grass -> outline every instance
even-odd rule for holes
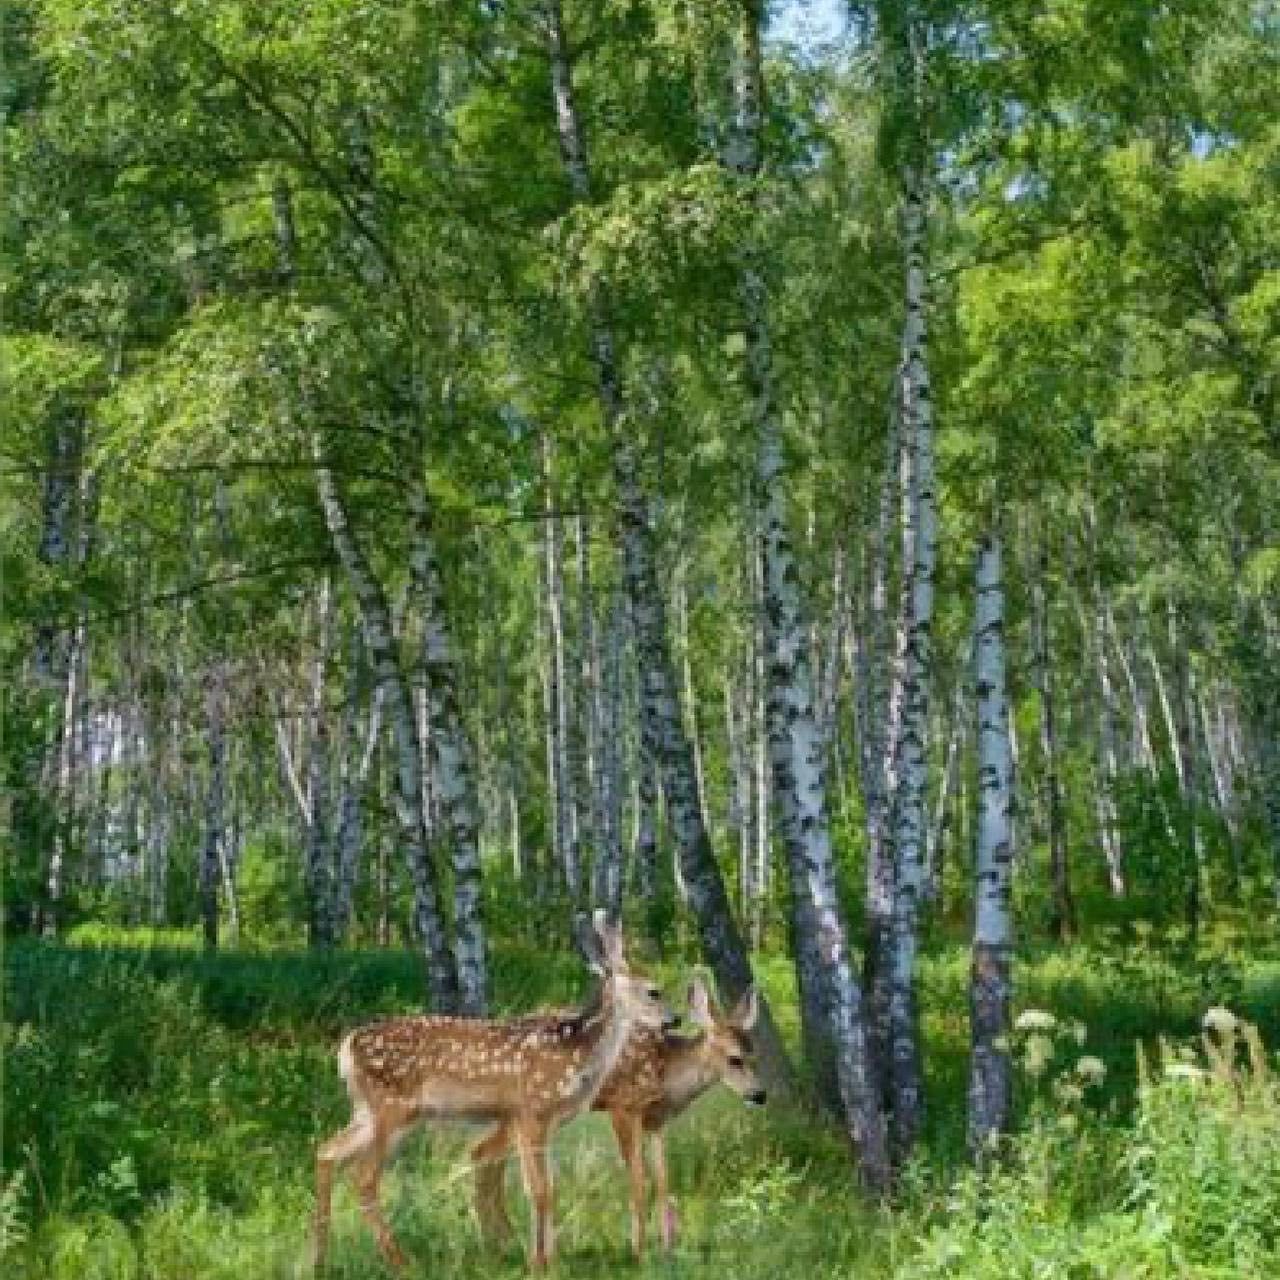
[[[5,950],[4,1119],[0,1231],[6,1277],[192,1280],[305,1275],[315,1143],[346,1121],[346,1101],[333,1061],[338,1034],[353,1023],[415,1007],[420,987],[418,960],[404,953],[225,953],[211,957],[185,946],[65,946],[23,942]],[[1231,1170],[1234,1112],[1207,1109],[1204,1125],[1152,1108],[1162,1095],[1138,1089],[1133,1044],[1191,1035],[1208,1005],[1228,1004],[1259,1025],[1269,1046],[1280,1044],[1280,960],[1192,959],[1135,943],[1026,953],[1019,964],[1019,1005],[1045,1007],[1089,1025],[1087,1050],[1108,1064],[1107,1084],[1079,1115],[1081,1127],[1059,1133],[1046,1090],[1023,1090],[1025,1137],[1011,1155],[999,1205],[963,1177],[967,957],[960,948],[940,947],[926,960],[924,978],[932,1108],[927,1148],[892,1211],[868,1207],[852,1193],[849,1164],[839,1136],[784,1107],[745,1109],[724,1090],[708,1096],[670,1130],[672,1184],[681,1205],[682,1244],[670,1258],[653,1252],[636,1275],[732,1277],[1059,1275],[1040,1266],[1075,1240],[1087,1241],[1078,1275],[1119,1276],[1147,1247],[1170,1261],[1169,1275],[1265,1275],[1280,1258],[1265,1230],[1247,1226],[1250,1252],[1216,1273],[1209,1244],[1181,1244],[1176,1223],[1162,1237],[1145,1215],[1141,1146],[1163,1152],[1163,1178],[1184,1159],[1196,1193],[1178,1202],[1177,1218],[1195,1217],[1195,1204],[1256,1224],[1270,1159],[1280,1189],[1280,1126],[1265,1088],[1248,1133],[1262,1136],[1245,1169]],[[408,1143],[386,1179],[387,1210],[417,1274],[454,1277],[522,1276],[523,1256],[483,1250],[471,1219],[464,1130],[436,1129]],[[592,1115],[566,1128],[556,1145],[560,1274],[585,1278],[634,1271],[628,1252],[625,1180],[603,1118]],[[494,986],[503,1011],[574,999],[582,986],[573,958],[506,946],[494,956]],[[352,1278],[382,1275],[381,1263],[345,1187],[336,1197],[331,1275]],[[787,964],[767,959],[759,971],[785,1030],[794,1035],[794,1006]],[[1006,1219],[1030,1251],[1024,1266],[995,1234]],[[523,1222],[523,1201],[510,1174],[510,1203]]]

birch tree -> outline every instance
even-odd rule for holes
[[[422,799],[422,752],[411,694],[401,667],[387,599],[352,529],[345,497],[321,438],[314,441],[317,492],[334,549],[348,577],[360,609],[375,675],[382,688],[394,741],[395,765],[395,807],[414,892],[414,924],[424,947],[432,1006],[442,1012],[453,1012],[460,1002],[457,963],[448,942],[436,866],[431,856]]]
[[[968,1133],[970,1151],[983,1163],[990,1157],[994,1138],[1008,1130],[1011,1121],[1012,1069],[1007,1040],[1010,1024],[1013,949],[1011,808],[1012,796],[1005,671],[1004,595],[1001,542],[998,533],[990,530],[980,538],[976,561],[975,669],[978,731],[978,824],[974,874],[975,905],[970,988],[971,1044]]]
[[[426,497],[416,488],[410,503],[415,523],[411,569],[423,609],[422,661],[433,729],[430,752],[439,782],[444,819],[447,824],[453,868],[454,941],[461,1013],[474,1015],[486,1013],[488,1001],[488,962],[482,910],[482,873],[479,842],[480,827],[473,764],[460,707],[458,661],[445,610],[445,598]]]
[[[904,556],[905,600],[901,722],[896,745],[893,805],[894,896],[889,973],[889,1086],[894,1147],[900,1158],[913,1148],[924,1121],[924,1093],[917,1006],[916,965],[923,894],[926,830],[927,734],[932,663],[933,585],[937,550],[937,523],[933,453],[933,420],[928,347],[928,181],[922,100],[925,89],[926,31],[922,19],[909,12],[888,30],[889,53],[909,121],[901,168],[905,314],[902,339],[901,406],[904,455],[909,461],[904,487]]]
[[[834,1072],[865,1185],[878,1191],[887,1185],[888,1163],[883,1117],[873,1083],[860,984],[854,975],[845,923],[838,898],[826,793],[826,739],[818,720],[809,644],[785,502],[781,414],[776,399],[767,311],[767,285],[755,253],[748,251],[741,265],[738,285],[745,332],[745,378],[757,446],[756,476],[762,521],[768,739],[774,791],[791,876],[797,973],[806,1041],[821,1081],[830,1038],[834,1046]],[[727,162],[745,181],[758,181],[763,167],[763,77],[759,4],[743,5],[735,67],[735,127]]]
[[[1046,584],[1049,566],[1048,552],[1042,547],[1032,581],[1033,658],[1036,684],[1040,702],[1040,740],[1050,856],[1050,875],[1052,902],[1050,930],[1059,941],[1069,940],[1077,930],[1068,856],[1068,840],[1059,771],[1059,743],[1057,731],[1050,609]]]
[[[642,728],[648,754],[659,762],[667,812],[677,844],[688,901],[696,919],[703,951],[726,1001],[738,1000],[752,982],[745,945],[713,855],[699,799],[692,750],[681,720],[663,596],[659,588],[648,509],[640,484],[636,443],[629,424],[607,295],[599,280],[588,288],[587,319],[592,359],[598,381],[600,407],[612,457],[621,563],[640,667]],[[559,0],[548,0],[541,12],[550,65],[552,96],[560,154],[573,200],[582,204],[591,200],[591,180],[584,134],[575,96],[572,62]],[[769,1075],[777,1081],[789,1074],[784,1051],[763,1000],[756,1034]]]

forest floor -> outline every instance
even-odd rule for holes
[[[1027,1060],[1052,1050],[1048,1065],[1019,1085],[1022,1136],[985,1190],[963,1172],[968,960],[962,947],[939,945],[925,960],[924,987],[932,1120],[924,1154],[889,1211],[860,1204],[839,1134],[783,1104],[749,1110],[724,1089],[707,1096],[670,1129],[670,1168],[683,1232],[674,1254],[655,1252],[637,1269],[627,1247],[626,1180],[602,1116],[576,1120],[556,1141],[559,1274],[566,1276],[775,1277],[987,1276],[1248,1277],[1280,1274],[1280,1096],[1274,1054],[1280,1043],[1280,952],[1223,945],[1192,958],[1132,940],[1020,956],[1017,1007],[1051,1010],[1061,1023]],[[307,1275],[314,1145],[348,1120],[333,1053],[342,1028],[386,1013],[413,1010],[420,989],[418,960],[401,952],[226,952],[209,958],[193,948],[122,945],[7,944],[4,959],[4,1170],[0,1185],[0,1248],[9,1280],[250,1280]],[[384,1184],[386,1209],[418,1276],[479,1277],[524,1275],[523,1255],[485,1250],[470,1213],[465,1130],[435,1130],[406,1144]],[[1165,1076],[1156,1040],[1190,1045],[1207,1008],[1226,1005],[1259,1026],[1273,1065],[1236,1066],[1199,1079],[1204,1050],[1186,1049],[1188,1068]],[[577,963],[530,947],[499,947],[493,981],[504,1011],[573,999],[582,991]],[[331,1276],[356,1278],[384,1274],[345,1183],[336,1196]],[[795,1009],[786,964],[764,961],[757,967],[790,1035]],[[1073,1064],[1086,1053],[1107,1065],[1103,1084],[1081,1089]],[[1156,1084],[1138,1091],[1137,1043],[1143,1043]],[[514,1170],[507,1183],[514,1214],[525,1216]]]

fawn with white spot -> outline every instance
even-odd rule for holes
[[[649,1143],[663,1245],[670,1250],[675,1241],[677,1219],[674,1204],[667,1191],[664,1127],[714,1084],[723,1082],[751,1104],[762,1105],[767,1097],[756,1073],[751,1034],[757,1015],[757,996],[750,988],[727,1018],[714,1008],[704,980],[695,977],[689,988],[690,1017],[702,1034],[688,1038],[650,1029],[637,1029],[594,1100],[593,1109],[608,1112],[630,1177],[632,1247],[638,1259],[644,1253],[646,1200],[645,1138]],[[504,1121],[472,1149],[477,1215],[485,1235],[505,1240],[511,1232],[503,1195],[505,1157],[513,1142],[513,1125]]]
[[[352,1122],[320,1147],[317,1158],[317,1203],[315,1225],[315,1266],[322,1268],[326,1252],[334,1171],[352,1161],[360,1208],[387,1262],[398,1269],[405,1260],[379,1207],[378,1192],[383,1165],[399,1140],[420,1122],[431,1118],[497,1122],[518,1148],[525,1189],[532,1205],[531,1260],[535,1269],[549,1265],[554,1249],[547,1146],[557,1126],[591,1104],[636,1028],[669,1029],[677,1020],[650,979],[629,973],[619,929],[597,911],[592,934],[584,939],[593,968],[603,978],[597,1001],[582,1010],[554,1018],[479,1019],[436,1016],[398,1018],[362,1027],[347,1035],[339,1050],[339,1065],[353,1104]]]

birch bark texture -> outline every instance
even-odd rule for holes
[[[815,703],[809,628],[802,603],[800,577],[787,517],[782,423],[773,375],[766,280],[750,247],[740,263],[738,289],[745,333],[745,376],[757,446],[756,482],[762,519],[767,730],[774,791],[792,885],[794,945],[806,1042],[819,1082],[831,1068],[866,1186],[877,1191],[888,1184],[888,1158],[884,1122],[871,1070],[861,988],[853,969],[847,930],[838,896],[826,794],[826,740]],[[763,70],[761,54],[761,5],[743,4],[734,76],[736,121],[725,163],[748,183],[758,179],[763,167]]]
[[[974,871],[975,904],[970,987],[971,1037],[968,1133],[970,1150],[981,1165],[991,1154],[994,1139],[1009,1128],[1012,1098],[1012,1067],[1007,1044],[1012,986],[1012,771],[1007,712],[1002,547],[998,533],[988,532],[979,543],[976,564],[975,674],[978,730],[978,823]]]
[[[458,975],[443,916],[436,867],[431,856],[422,797],[422,754],[411,692],[403,675],[386,595],[352,529],[345,496],[333,468],[327,464],[323,438],[313,437],[317,492],[331,541],[348,577],[360,610],[375,676],[382,689],[393,736],[395,760],[395,808],[413,888],[415,930],[424,947],[432,1008],[443,1013],[456,1012],[459,1004]]]
[[[226,834],[226,817],[225,813],[227,752],[226,737],[227,681],[224,659],[216,659],[210,668],[207,679],[206,704],[208,743],[208,774],[205,793],[205,819],[198,879],[203,942],[206,949],[216,949],[219,941],[219,889]]]
[[[895,398],[888,417],[885,452],[869,566],[868,616],[863,629],[867,639],[857,647],[855,678],[859,694],[859,754],[867,846],[865,884],[865,931],[864,977],[869,1006],[868,1019],[872,1064],[880,1093],[888,1100],[887,1075],[889,1036],[889,953],[892,930],[894,877],[891,820],[898,738],[900,730],[902,658],[905,651],[906,604],[898,610],[897,636],[891,633],[889,608],[894,494],[902,473],[900,389],[895,385]]]
[[[556,859],[571,903],[578,903],[581,891],[579,824],[570,745],[571,698],[567,675],[568,662],[564,613],[564,543],[560,517],[556,510],[553,443],[545,427],[539,431],[544,503],[544,574],[548,648],[548,778],[552,787],[551,802]]]
[[[305,881],[308,899],[309,941],[312,946],[329,946],[333,939],[331,920],[331,875],[332,857],[329,794],[331,744],[326,700],[326,680],[331,653],[334,621],[332,582],[325,574],[316,599],[316,646],[312,661],[310,685],[309,729],[305,816]]]
[[[910,462],[907,497],[911,524],[907,620],[902,672],[901,720],[897,743],[893,809],[894,895],[889,967],[889,1083],[892,1141],[898,1160],[912,1150],[923,1126],[925,1101],[919,1039],[916,972],[921,910],[925,884],[927,745],[930,683],[933,677],[932,630],[937,537],[932,407],[928,361],[926,269],[927,265],[926,185],[922,167],[909,163],[904,170],[903,229],[906,309],[902,346],[902,427]]]
[[[1065,813],[1059,770],[1059,751],[1052,647],[1053,635],[1047,583],[1049,563],[1048,551],[1041,547],[1032,581],[1032,628],[1034,672],[1040,705],[1039,729],[1050,858],[1051,900],[1050,931],[1058,941],[1068,941],[1076,932],[1076,920]]]
[[[334,941],[344,938],[351,925],[355,890],[364,835],[363,809],[365,792],[376,755],[381,731],[384,687],[380,685],[372,692],[362,735],[359,720],[360,703],[365,681],[363,677],[365,647],[361,622],[355,621],[350,628],[347,685],[340,733],[339,790],[335,839],[336,851],[331,918]]]
[[[665,601],[657,577],[653,534],[640,481],[636,442],[626,420],[621,377],[605,292],[597,281],[588,304],[591,355],[596,370],[601,411],[611,447],[624,586],[628,599],[640,674],[642,733],[647,754],[658,762],[669,824],[676,840],[688,903],[696,919],[702,949],[725,1001],[731,1004],[742,996],[753,981],[746,948],[712,850],[699,800],[691,747],[681,719],[667,625]],[[574,203],[590,202],[590,173],[584,134],[574,94],[571,56],[559,0],[548,0],[541,10],[549,60],[558,143]],[[791,1075],[785,1050],[763,998],[755,1032],[765,1076],[782,1085]]]
[[[437,780],[452,862],[454,909],[454,941],[460,1013],[476,1016],[486,1013],[488,1004],[488,965],[482,906],[482,870],[480,861],[478,800],[465,724],[461,712],[457,655],[446,616],[445,595],[428,497],[417,480],[409,501],[415,529],[410,569],[423,613],[421,661],[432,729],[428,747]]]

